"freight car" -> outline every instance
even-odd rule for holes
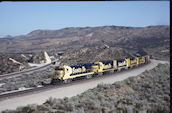
[[[66,65],[62,66],[56,66],[54,72],[50,77],[52,80],[52,82],[53,84],[59,82],[67,83],[71,81],[71,80],[75,78],[82,77],[91,78],[91,77],[96,75],[101,76],[106,72],[114,73],[112,72],[117,71],[121,71],[122,69],[126,69],[139,66],[140,65],[145,64],[149,62],[150,62],[150,56],[148,55],[144,56],[137,57],[131,58],[129,58],[117,60],[113,60],[99,61],[92,63],[87,64],[83,64],[67,66]]]

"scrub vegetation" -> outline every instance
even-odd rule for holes
[[[98,84],[97,87],[88,90],[83,93],[76,96],[70,98],[66,97],[62,99],[51,98],[51,97],[44,103],[41,105],[30,105],[23,107],[19,107],[15,110],[7,110],[2,112],[5,113],[137,113],[169,113],[170,111],[170,71],[169,73],[170,65],[168,64],[159,64],[159,65],[151,70],[143,72],[143,73],[135,77],[131,77],[123,81],[112,83],[114,84]]]

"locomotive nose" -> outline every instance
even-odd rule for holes
[[[62,79],[62,78],[64,75],[64,68],[61,66],[57,66],[55,69],[55,78]]]
[[[62,70],[58,70],[57,72],[56,70],[56,75],[59,76],[59,75],[63,75],[64,71]]]
[[[56,75],[58,79],[62,79],[64,75],[64,70],[58,70],[57,72],[56,70]]]
[[[98,65],[92,65],[91,69],[93,72],[97,72],[98,68],[99,68]]]

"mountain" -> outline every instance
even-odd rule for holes
[[[58,30],[35,30],[25,35],[7,38],[0,38],[0,48],[1,48],[0,52],[35,52],[43,50],[45,50],[48,52],[54,52],[71,49],[72,48],[93,47],[98,47],[104,44],[105,44],[111,47],[118,47],[127,49],[130,51],[137,51],[141,49],[145,49],[147,51],[154,51],[154,48],[161,48],[160,51],[163,50],[169,49],[169,43],[170,39],[169,30],[170,30],[169,26],[163,25],[157,25],[159,26],[137,27],[113,26],[109,26],[89,27],[74,27],[66,28]]]

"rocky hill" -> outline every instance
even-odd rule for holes
[[[14,36],[16,37],[9,36],[4,38],[0,38],[0,53],[3,53],[3,55],[10,53],[33,53],[37,54],[42,52],[40,51],[47,51],[48,54],[52,56],[56,56],[58,52],[64,52],[64,54],[60,60],[61,64],[69,64],[67,65],[82,63],[86,63],[93,62],[99,60],[115,59],[119,59],[131,56],[139,51],[143,51],[148,54],[152,56],[153,59],[169,60],[170,53],[169,49],[170,45],[169,43],[170,39],[169,32],[169,26],[158,26],[136,27],[112,26],[101,26],[97,27],[76,27],[66,28],[58,30],[36,30],[31,32],[26,35]],[[10,70],[19,71],[22,65],[17,64],[17,69],[13,69],[7,66],[7,68],[2,67],[2,63],[6,64],[8,57],[2,57],[0,62],[1,64],[0,73],[8,73],[11,71],[4,72],[4,70]],[[46,62],[44,58],[40,57],[44,54],[38,55],[30,59],[33,63],[37,63]],[[20,55],[14,58],[13,59],[21,63],[19,59],[21,58],[17,59]]]
[[[23,52],[30,51],[30,52],[42,50],[46,50],[47,52],[57,50],[57,51],[64,50],[71,48],[90,47],[98,47],[105,43],[106,44],[111,47],[118,47],[125,48],[129,50],[137,50],[141,48],[142,49],[144,48],[149,49],[151,48],[156,49],[156,47],[164,47],[161,49],[168,49],[169,47],[169,42],[170,38],[169,33],[169,26],[157,26],[139,27],[135,27],[113,26],[100,26],[98,27],[76,27],[66,28],[58,30],[36,30],[31,32],[26,35],[16,36],[14,37],[0,38],[0,48],[1,48],[0,52]]]
[[[0,54],[0,75],[9,73],[16,72],[20,71],[24,69],[30,68],[29,64],[28,63],[42,64],[43,63],[51,63],[51,60],[46,51],[42,52],[44,51],[40,52],[36,54],[23,54],[19,53],[21,54],[15,53],[17,54],[13,53],[9,54],[3,53]]]
[[[5,113],[21,113],[25,112],[34,113],[46,112],[46,113],[50,112],[57,113],[55,112],[62,113],[169,113],[170,111],[170,74],[169,70],[170,68],[169,64],[159,64],[158,66],[153,69],[152,70],[143,72],[141,75],[135,77],[131,77],[123,81],[114,83],[115,84],[100,84],[95,88],[89,90],[79,95],[69,98],[66,97],[62,99],[59,99],[51,98],[41,105],[29,105],[24,107],[20,107],[15,110],[11,111],[9,110],[2,112]]]
[[[92,63],[96,61],[108,60],[119,59],[123,59],[132,57],[134,56],[130,53],[129,53],[124,49],[115,47],[109,48],[108,48],[104,46],[100,46],[102,47],[99,47],[95,48],[97,47],[85,48],[75,49],[71,49],[67,51],[62,55],[60,60],[59,61],[61,65],[73,65],[85,63]]]
[[[31,59],[29,61],[33,63],[39,64],[46,63],[51,63],[51,60],[49,56],[46,51],[41,51],[40,53],[35,55],[36,56],[31,57]]]
[[[20,71],[24,69],[25,69],[26,66],[26,62],[27,64],[29,58],[22,54],[18,55],[20,54],[0,54],[0,75],[3,74],[14,72]]]

